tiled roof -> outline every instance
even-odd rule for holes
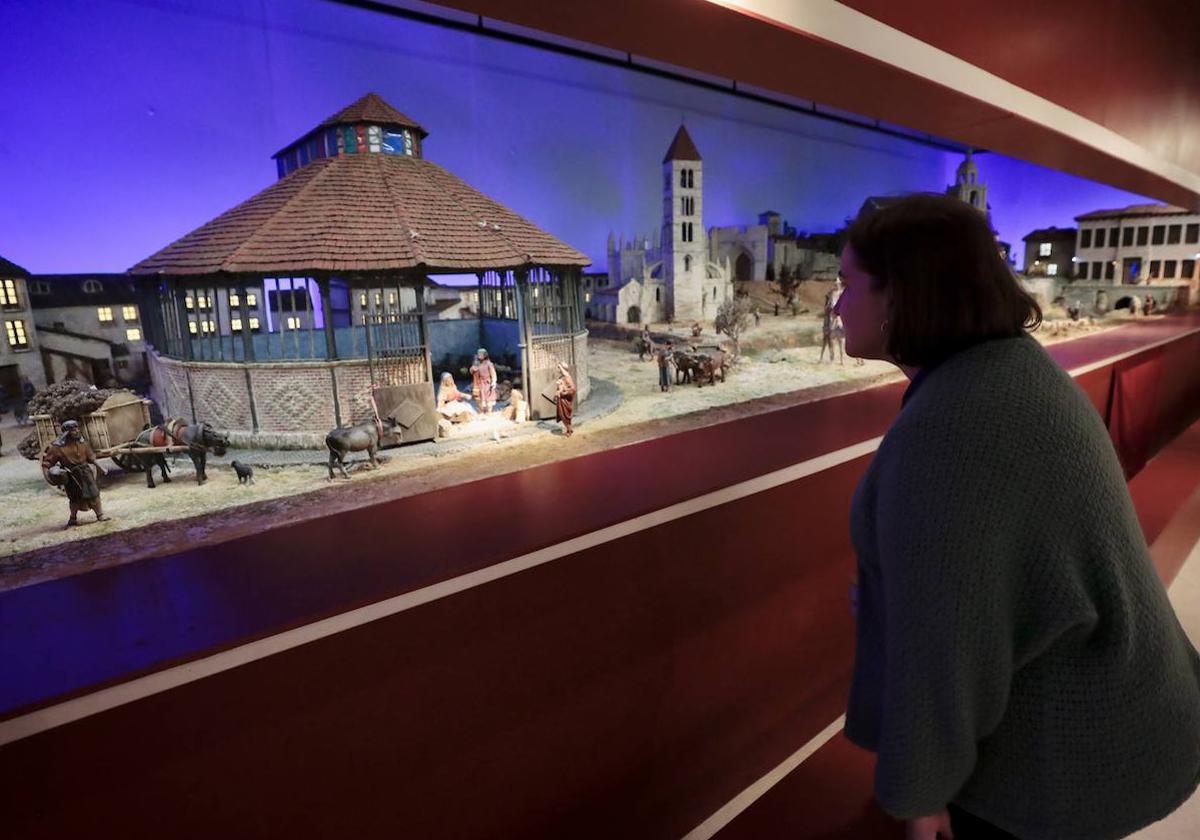
[[[0,258],[0,277],[16,278],[17,277],[28,277],[29,275],[25,269],[1,257]]]
[[[1092,211],[1075,217],[1076,221],[1135,216],[1177,215],[1186,215],[1191,212],[1186,209],[1178,206],[1159,204],[1141,204],[1131,205],[1124,208]]]
[[[587,257],[430,161],[401,155],[356,154],[316,160],[130,268],[130,274],[190,275],[223,272],[278,273],[316,271],[339,273],[412,269],[436,271],[471,271],[532,265],[589,265]]]
[[[65,307],[133,304],[137,304],[136,281],[125,274],[45,274],[31,275],[29,289],[31,305],[34,310]],[[87,286],[94,291],[85,291],[84,287],[87,280],[97,281]],[[44,287],[45,293],[38,293]]]
[[[1041,229],[1037,229],[1022,237],[1023,241],[1027,241],[1035,239],[1041,240],[1052,239],[1069,239],[1074,240],[1077,232],[1075,228],[1059,228],[1053,227]]]
[[[663,164],[673,160],[701,161],[701,157],[685,126],[681,125],[663,159]]]
[[[427,131],[415,121],[397,110],[375,93],[369,93],[358,100],[322,122],[319,126],[326,127],[341,124],[373,123],[383,125],[398,125],[416,129],[424,137],[428,135]]]

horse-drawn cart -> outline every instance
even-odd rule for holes
[[[145,469],[145,461],[139,456],[189,451],[188,445],[147,446],[138,442],[137,438],[150,423],[149,402],[128,391],[121,391],[110,395],[97,410],[79,418],[80,432],[99,458],[110,458],[121,468],[128,471],[140,471]],[[36,426],[39,448],[43,452],[61,433],[60,426],[50,414],[32,416]]]

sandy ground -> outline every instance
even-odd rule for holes
[[[813,317],[766,317],[744,338],[745,354],[715,386],[680,385],[665,395],[658,390],[657,368],[652,361],[640,361],[624,342],[592,340],[589,361],[592,378],[614,383],[621,391],[601,416],[588,418],[585,403],[576,436],[565,440],[554,424],[530,424],[497,441],[489,432],[440,443],[427,443],[383,451],[381,470],[371,471],[359,460],[349,481],[329,482],[323,452],[310,452],[312,463],[294,463],[309,456],[290,452],[279,466],[256,466],[254,486],[239,486],[229,463],[238,453],[209,460],[207,484],[197,486],[190,461],[183,456],[174,462],[173,482],[149,490],[142,474],[116,471],[102,485],[104,508],[112,521],[95,523],[91,513],[80,514],[81,527],[61,530],[67,514],[66,497],[44,483],[37,463],[20,457],[14,447],[28,429],[16,429],[8,416],[0,424],[0,500],[0,590],[128,561],[170,549],[207,543],[308,517],[424,491],[604,449],[899,379],[896,369],[882,362],[817,364],[819,346],[812,343]],[[1052,341],[1087,334],[1080,330],[1042,339]],[[697,342],[717,343],[711,333]],[[804,346],[771,349],[790,342]],[[138,528],[135,539],[121,533]]]

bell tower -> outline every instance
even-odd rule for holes
[[[704,286],[707,249],[703,215],[703,165],[700,155],[685,127],[681,124],[663,160],[663,219],[661,236],[663,265],[662,272],[667,291],[667,315],[674,320],[701,320],[713,302],[704,300]]]

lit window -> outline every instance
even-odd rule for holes
[[[259,319],[255,317],[252,317],[248,319],[249,321],[249,326],[251,330],[257,330],[260,328],[260,324]]]
[[[241,331],[242,327],[242,322],[240,318],[232,318],[231,321],[231,330],[235,332]]]
[[[592,297],[591,292],[587,292],[586,294],[585,292],[585,302],[591,302]]]
[[[360,307],[365,308],[368,306],[368,297],[366,292],[361,292],[359,298]]]
[[[1039,256],[1044,257],[1052,255],[1052,243],[1047,242],[1039,243]]]
[[[16,287],[15,280],[9,279],[0,280],[0,306],[9,307],[19,307],[19,302]]]
[[[293,316],[288,316],[286,319],[286,325],[288,329],[294,330],[299,329],[300,325],[300,318]]]
[[[256,294],[248,292],[246,295],[246,307],[253,308],[257,306],[257,299]]]
[[[202,295],[197,295],[197,307],[202,310],[204,309],[208,309],[210,305],[208,296]]]
[[[97,307],[97,313],[100,323],[105,324],[113,323],[113,316],[112,307]]]
[[[138,311],[136,306],[130,305],[126,305],[122,307],[122,316],[124,321],[129,322],[134,322],[138,321]]]
[[[374,294],[375,306],[378,308],[382,306],[382,295],[379,291]]]
[[[197,323],[194,321],[189,320],[188,325],[189,332],[193,335],[197,334],[198,330]]]
[[[232,309],[240,306],[240,296],[236,293],[229,293],[229,305]]]
[[[396,306],[396,296],[395,292],[388,292],[388,306]]]
[[[1055,263],[1051,263],[1047,265],[1047,273],[1049,276],[1053,276],[1057,275],[1058,271],[1058,265]]]
[[[214,324],[213,320],[205,320],[200,322],[200,329],[202,333],[207,334],[215,331]]]
[[[15,350],[24,350],[29,348],[29,344],[25,324],[23,320],[10,320],[6,322],[6,331],[8,343],[11,348]]]
[[[185,305],[186,309],[190,310],[194,308],[194,303],[193,298],[189,296],[185,298]]]
[[[137,341],[141,340],[141,332],[139,328],[126,328],[126,337],[128,341]]]
[[[90,278],[85,280],[82,286],[82,290],[86,293],[91,294],[100,293],[103,289],[103,284],[98,280]]]

